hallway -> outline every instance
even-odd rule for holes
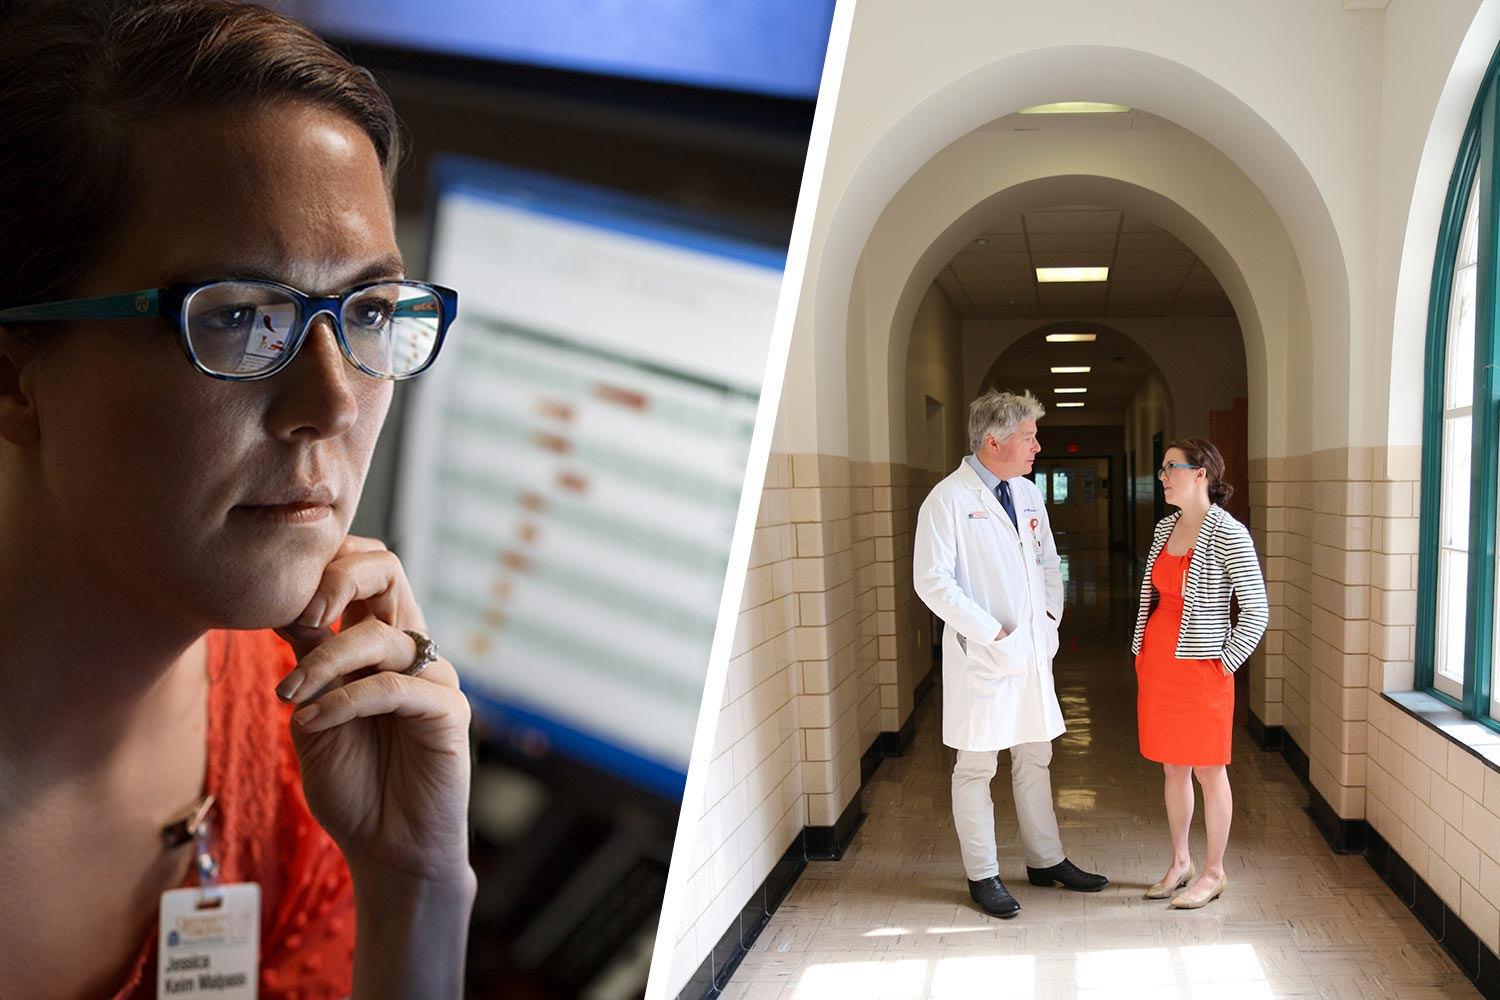
[[[1054,744],[1053,789],[1065,847],[1078,865],[1110,876],[1113,885],[1095,896],[1033,887],[1026,882],[1004,762],[995,785],[1002,878],[1024,906],[1020,916],[1004,922],[981,913],[968,899],[950,812],[948,781],[954,753],[940,745],[937,693],[929,693],[915,714],[915,739],[903,758],[886,759],[862,793],[867,818],[841,861],[809,863],[721,994],[732,1000],[967,998],[1209,998],[1219,1000],[1479,997],[1476,990],[1361,856],[1335,856],[1304,811],[1308,796],[1280,755],[1256,750],[1244,730],[1242,677],[1231,771],[1236,810],[1226,867],[1231,881],[1223,897],[1199,911],[1176,911],[1141,896],[1171,858],[1158,767],[1138,756],[1135,727],[1135,684],[1128,648],[1135,594],[1125,557],[1085,550],[1063,555],[1068,604],[1055,678],[1069,731]],[[1204,855],[1201,801],[1192,836],[1195,861]]]

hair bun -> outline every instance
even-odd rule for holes
[[[1234,490],[1233,486],[1220,480],[1213,483],[1209,486],[1208,492],[1210,501],[1215,504],[1222,505],[1228,501],[1233,494]]]

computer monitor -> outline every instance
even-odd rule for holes
[[[480,719],[526,746],[561,753],[669,798],[681,799],[784,264],[784,250],[746,239],[708,216],[518,170],[449,158],[436,167],[429,276],[460,291],[460,313],[436,366],[412,385],[401,444],[394,518],[398,548],[435,637],[456,667]]]
[[[816,96],[832,21],[834,0],[443,0],[388,0],[373,10],[369,0],[279,0],[280,8],[327,35],[390,47],[810,100]]]

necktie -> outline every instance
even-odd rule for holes
[[[997,493],[1000,504],[1011,520],[1013,525],[1018,528],[1018,523],[1016,514],[1011,496],[1010,488],[1007,482],[1002,480],[999,484]]]

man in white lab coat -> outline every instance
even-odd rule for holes
[[[918,596],[946,623],[943,640],[943,742],[958,752],[952,780],[953,814],[972,898],[988,913],[1012,917],[1021,907],[999,879],[991,784],[1000,750],[1010,749],[1013,792],[1030,883],[1096,892],[1109,883],[1104,876],[1085,872],[1067,860],[1061,844],[1050,787],[1051,741],[1064,732],[1064,722],[1055,692],[1051,662],[1058,648],[1063,595],[1060,565],[1041,492],[1029,478],[1038,446],[1035,422],[1045,413],[1036,397],[990,391],[971,405],[969,420],[970,455],[928,495],[920,510],[915,540],[914,585]]]

